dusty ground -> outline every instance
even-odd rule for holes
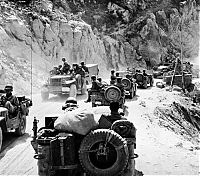
[[[198,139],[198,134],[196,131],[192,137],[186,137],[163,126],[160,123],[159,117],[155,115],[155,109],[157,106],[164,107],[181,98],[180,92],[169,92],[164,89],[160,89],[154,86],[154,87],[146,89],[138,89],[137,96],[132,100],[127,100],[126,104],[128,107],[128,119],[132,121],[137,129],[137,148],[135,152],[140,156],[136,161],[136,169],[142,171],[146,175],[198,175],[199,171],[199,163],[198,159],[199,154]],[[34,116],[38,118],[40,128],[44,123],[44,118],[46,114],[55,114],[62,113],[61,107],[68,96],[59,97],[57,96],[51,96],[48,102],[42,102],[39,94],[35,94],[33,97],[33,102],[34,104],[30,111],[30,116],[28,117],[27,132],[23,137],[17,138],[12,135],[8,135],[9,140],[4,140],[4,149],[0,154],[0,175],[37,175],[37,160],[33,159],[34,151],[30,144],[32,133],[32,124]],[[86,95],[82,96],[78,96],[79,104],[80,106],[91,107],[90,103],[87,104],[83,102],[86,99]],[[108,111],[108,107],[95,110],[96,113],[101,114],[102,111]]]

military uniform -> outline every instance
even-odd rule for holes
[[[4,107],[8,109],[8,112],[12,114],[15,113],[19,105],[19,103],[18,98],[11,93],[13,89],[12,86],[6,86],[5,89],[6,95],[1,97],[2,105],[3,103]]]
[[[114,85],[117,86],[121,91],[121,95],[124,96],[125,94],[124,86],[121,81],[123,79],[121,77],[117,77],[117,83]]]
[[[92,85],[91,89],[88,90],[88,99],[84,102],[90,102],[91,101],[91,97],[92,91],[96,91],[94,90],[98,91],[104,86],[102,85],[101,87],[98,81],[96,80],[96,76],[93,75],[91,78],[92,80]]]
[[[70,69],[70,65],[66,62],[64,62],[62,70],[63,73],[68,74],[68,73]]]
[[[116,76],[114,75],[115,71],[113,70],[111,70],[110,83],[112,85],[114,85],[116,82]]]

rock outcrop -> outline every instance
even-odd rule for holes
[[[73,0],[66,1],[62,0],[50,1],[52,0],[33,1],[29,1],[23,8],[18,4],[6,0],[0,3],[0,17],[1,21],[0,28],[0,48],[2,61],[2,65],[6,71],[6,78],[7,82],[14,80],[19,87],[22,82],[30,81],[31,78],[30,73],[32,68],[34,86],[39,87],[46,78],[50,69],[54,66],[60,65],[62,57],[66,57],[67,61],[71,64],[75,62],[79,63],[83,60],[87,63],[99,63],[100,75],[106,76],[111,68],[120,69],[124,69],[127,67],[136,67],[151,68],[153,65],[158,64],[166,58],[180,51],[180,33],[182,33],[184,57],[195,57],[198,53],[198,20],[195,1],[188,1],[184,8],[174,6],[170,0],[166,1],[160,0],[157,2],[145,0],[125,1],[117,1]],[[180,30],[180,25],[182,28],[182,32]],[[195,43],[197,47],[193,47]],[[179,12],[182,11],[182,16]]]

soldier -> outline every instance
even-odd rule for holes
[[[19,102],[17,97],[13,95],[12,96],[13,86],[11,85],[6,85],[4,89],[4,90],[6,93],[6,95],[1,97],[1,101],[3,106],[9,110],[7,111],[11,114],[14,114],[19,106]]]
[[[102,83],[102,78],[100,77],[98,77],[97,80],[99,84],[99,86],[103,88],[103,87],[106,85]]]
[[[134,79],[136,79],[138,74],[139,73],[137,69],[136,68],[135,73],[133,76]]]
[[[143,76],[148,76],[148,73],[147,75],[146,70],[143,70]]]
[[[72,97],[68,97],[65,103],[65,104],[62,108],[62,110],[68,111],[72,111],[78,108],[78,106],[76,98]]]
[[[53,75],[59,75],[60,73],[58,69],[58,67],[54,67],[54,69],[50,71],[50,74]]]
[[[63,63],[62,71],[64,74],[68,74],[68,73],[70,69],[70,65],[66,62]]]
[[[82,88],[85,80],[85,72],[78,64],[74,63],[73,66],[74,72],[76,76],[76,78],[78,81],[78,86],[79,84]]]
[[[75,78],[75,74],[73,68],[70,68],[69,73],[71,77],[70,76],[70,80],[76,79]]]
[[[92,86],[91,89],[88,90],[88,99],[85,101],[86,103],[91,101],[91,96],[90,98],[92,91],[98,90],[96,91],[99,91],[102,87],[104,86],[102,86],[97,82],[96,77],[97,76],[93,75],[91,77],[92,82]]]
[[[106,129],[110,128],[113,123],[117,120],[125,119],[119,112],[119,102],[111,102],[110,105],[110,111],[111,111],[110,115],[104,115],[104,114],[100,117],[99,122],[99,128]]]
[[[115,70],[111,70],[111,75],[110,80],[111,78],[110,83],[112,85],[114,85],[116,81],[116,76],[113,74],[115,74]]]
[[[122,83],[122,77],[117,77],[116,81],[117,79],[117,81],[115,85],[116,86],[121,90],[121,94],[123,98],[124,94],[124,85]]]
[[[79,64],[81,64],[81,68],[85,71],[85,73],[89,74],[88,66],[87,68],[84,62],[85,61],[83,61]]]
[[[58,68],[58,72],[59,70],[60,74],[63,74],[62,69],[62,65],[59,65]]]

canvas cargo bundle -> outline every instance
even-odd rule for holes
[[[56,129],[60,131],[64,131],[77,133],[78,134],[85,135],[93,129],[99,124],[95,121],[93,112],[88,111],[90,110],[84,109],[79,109],[78,107],[78,109],[71,111],[67,112],[64,114],[58,117],[54,124]]]

